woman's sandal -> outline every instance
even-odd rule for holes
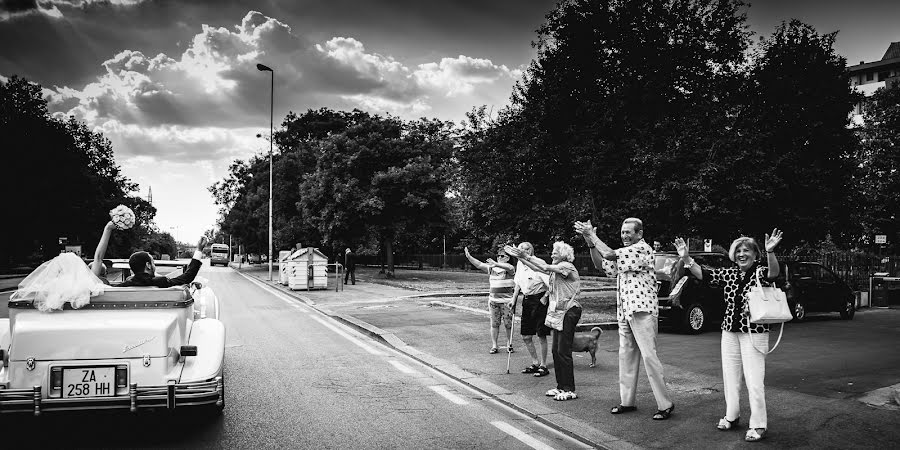
[[[529,366],[528,366],[521,371],[521,373],[526,374],[533,374],[539,371],[539,365],[537,364],[533,364]]]
[[[745,441],[751,442],[755,442],[760,440],[764,438],[767,430],[766,428],[750,428],[747,432],[745,437]]]
[[[557,388],[555,388],[548,390],[545,394],[545,395],[550,397],[554,397],[564,392],[564,391],[561,390]]]
[[[652,417],[653,420],[665,420],[669,418],[674,410],[674,403],[673,405],[666,409],[662,410],[658,410]]]
[[[636,406],[628,406],[618,405],[612,408],[611,408],[610,412],[613,414],[620,414],[635,411],[637,410]]]
[[[494,354],[498,353],[498,348],[496,347],[492,347],[489,352],[490,354]]]
[[[564,391],[554,396],[554,400],[559,401],[564,401],[574,399],[578,398],[577,397],[576,393],[573,391]]]
[[[720,419],[717,425],[717,429],[721,431],[726,431],[731,429],[739,423],[740,417],[737,418],[732,421],[724,417]]]
[[[533,375],[535,377],[542,377],[548,375],[549,375],[550,371],[549,370],[546,366],[540,366]]]

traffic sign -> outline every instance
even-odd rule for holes
[[[67,237],[59,237],[58,240],[59,245],[64,245],[68,243]]]
[[[707,252],[711,252],[712,250],[712,239],[704,239],[704,251]]]

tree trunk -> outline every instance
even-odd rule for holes
[[[386,258],[387,264],[387,270],[386,274],[385,274],[387,278],[394,278],[394,264],[392,246],[392,239],[384,239],[383,245],[385,249]]]

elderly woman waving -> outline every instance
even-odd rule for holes
[[[578,398],[575,393],[574,370],[572,351],[575,329],[582,313],[582,307],[575,299],[580,291],[580,280],[578,272],[574,265],[574,250],[569,244],[559,241],[553,244],[552,260],[551,264],[546,264],[538,258],[513,246],[506,246],[505,251],[519,259],[523,264],[540,273],[550,274],[548,288],[549,301],[545,324],[552,329],[552,353],[555,369],[557,387],[549,390],[546,394],[559,401],[563,401]]]
[[[740,237],[732,242],[728,257],[735,263],[734,267],[709,269],[694,264],[683,239],[675,239],[675,246],[687,269],[697,278],[724,287],[726,307],[722,325],[721,352],[726,408],[725,416],[717,423],[717,429],[724,431],[732,429],[739,422],[740,410],[740,390],[742,373],[747,385],[751,413],[748,430],[745,437],[746,441],[758,441],[764,437],[767,429],[767,419],[764,384],[766,354],[769,344],[769,325],[751,324],[749,318],[747,296],[757,277],[770,280],[779,276],[779,265],[774,251],[782,238],[782,232],[775,228],[770,235],[766,235],[765,247],[766,253],[766,265],[759,264],[760,249],[755,240],[749,237]]]

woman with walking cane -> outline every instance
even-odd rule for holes
[[[558,401],[576,399],[573,361],[571,349],[576,326],[582,314],[582,309],[576,298],[580,290],[580,277],[573,263],[574,257],[573,247],[561,241],[553,243],[552,264],[544,264],[538,259],[517,248],[509,246],[505,247],[506,253],[511,254],[536,271],[550,275],[548,284],[549,302],[545,323],[553,330],[552,352],[557,383],[557,388],[547,390],[546,394]]]
[[[514,267],[508,263],[509,257],[502,247],[498,249],[497,260],[488,258],[486,262],[482,262],[471,255],[466,247],[464,251],[466,257],[474,266],[488,273],[490,286],[489,297],[489,307],[491,314],[491,334],[492,346],[489,353],[494,354],[498,353],[499,328],[504,321],[508,339],[508,352],[513,352],[512,341],[512,325],[513,313],[511,307],[514,288]]]

